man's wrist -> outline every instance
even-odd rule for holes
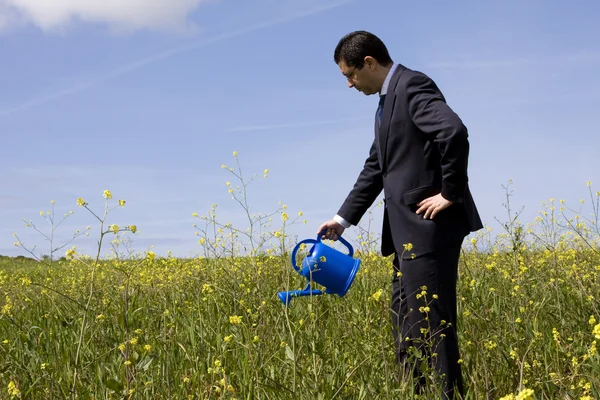
[[[345,219],[338,215],[335,215],[333,219],[337,222],[343,227],[346,228],[346,229],[351,227],[351,224],[345,220]]]

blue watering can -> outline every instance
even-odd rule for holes
[[[293,297],[329,294],[336,294],[340,297],[344,296],[352,284],[362,260],[353,258],[354,251],[351,245],[344,239],[340,235],[339,240],[349,249],[349,254],[347,255],[321,242],[321,234],[319,234],[316,239],[306,239],[298,243],[293,250],[291,257],[292,265],[297,272],[308,280],[308,284],[303,290],[299,290],[284,292],[279,292],[278,296],[282,303],[287,306]],[[311,244],[315,244],[310,250],[308,255],[303,260],[301,270],[296,264],[296,257],[298,249],[304,244]],[[311,280],[327,288],[325,292],[317,289],[310,290]]]

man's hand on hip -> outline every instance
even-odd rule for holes
[[[441,193],[434,196],[425,199],[416,205],[420,207],[416,212],[418,215],[424,212],[423,219],[433,219],[436,214],[448,207],[452,204],[452,202],[442,197]]]
[[[322,224],[317,230],[317,234],[322,234],[322,239],[330,239],[336,241],[341,236],[345,229],[345,228],[336,221],[332,219]]]

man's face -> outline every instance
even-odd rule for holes
[[[338,64],[342,73],[347,79],[349,88],[354,88],[366,95],[377,94],[377,90],[374,86],[374,81],[373,66],[370,60],[366,60],[362,68],[360,69],[346,65],[343,60]]]

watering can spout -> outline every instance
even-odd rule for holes
[[[291,301],[294,297],[307,296],[312,296],[321,295],[324,293],[320,290],[316,289],[311,290],[307,289],[302,290],[298,290],[283,292],[278,292],[278,297],[283,304],[287,306]]]

